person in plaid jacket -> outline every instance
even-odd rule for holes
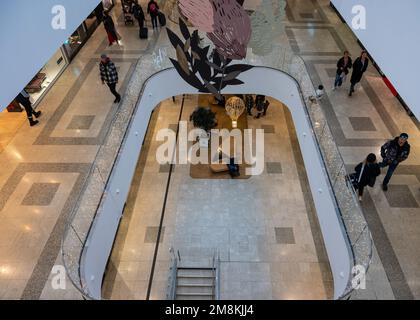
[[[117,98],[114,101],[114,103],[119,103],[121,99],[121,98],[120,94],[116,91],[116,86],[118,82],[118,73],[114,63],[113,63],[109,57],[104,54],[102,55],[101,56],[101,61],[99,65],[100,70],[100,74],[102,82],[104,85],[106,83],[110,89],[111,93]]]

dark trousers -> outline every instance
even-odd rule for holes
[[[263,112],[263,116],[265,116],[269,105],[265,103],[264,106]]]
[[[116,91],[116,87],[117,83],[109,83],[107,84],[110,89],[111,93],[116,97],[116,99],[120,100],[121,98],[120,94]]]
[[[29,98],[24,97],[23,95],[19,94],[17,98],[16,97],[17,102],[21,104],[24,108],[26,112],[28,119],[30,119],[32,118],[32,114],[35,112],[32,107],[32,105],[29,99]]]
[[[364,185],[359,185],[358,188],[358,192],[359,196],[363,196],[363,192],[365,187]]]
[[[144,27],[144,19],[137,19],[139,24],[140,29],[143,29]]]
[[[157,15],[150,15],[152,23],[152,27],[155,28],[159,27],[158,26]]]
[[[355,91],[355,87],[357,83],[351,83],[350,88],[350,94],[351,94]]]
[[[380,164],[378,165],[382,168],[389,166],[387,172],[387,173],[383,181],[383,185],[387,185],[389,182],[391,178],[399,163],[396,161],[394,161],[389,164],[385,162],[378,163]]]

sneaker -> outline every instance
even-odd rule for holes
[[[335,85],[332,89],[332,91],[335,91],[336,89]]]
[[[388,190],[388,186],[386,184],[382,184],[382,187],[383,191],[387,191]]]
[[[119,103],[121,101],[121,97],[119,97],[115,99],[114,102],[115,103]]]
[[[359,196],[358,198],[361,203],[362,201],[362,196]]]
[[[41,114],[41,111],[36,111],[38,112],[33,112],[33,115],[37,118],[39,118]]]

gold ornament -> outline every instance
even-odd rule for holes
[[[227,100],[225,110],[226,108],[227,113],[232,120],[232,126],[233,128],[237,128],[237,121],[240,116],[241,116],[245,109],[245,104],[243,100],[238,97],[233,96],[235,97],[232,97]]]

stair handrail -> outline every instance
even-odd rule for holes
[[[214,255],[213,258],[213,266],[215,273],[215,278],[214,291],[215,300],[220,300],[220,255],[219,250],[216,250]]]
[[[172,263],[171,270],[170,283],[169,285],[170,287],[168,300],[175,300],[176,296],[177,277],[178,261],[179,260],[180,261],[181,260],[179,250],[177,250],[177,257],[175,254],[174,249],[172,246],[169,251],[172,253]]]

